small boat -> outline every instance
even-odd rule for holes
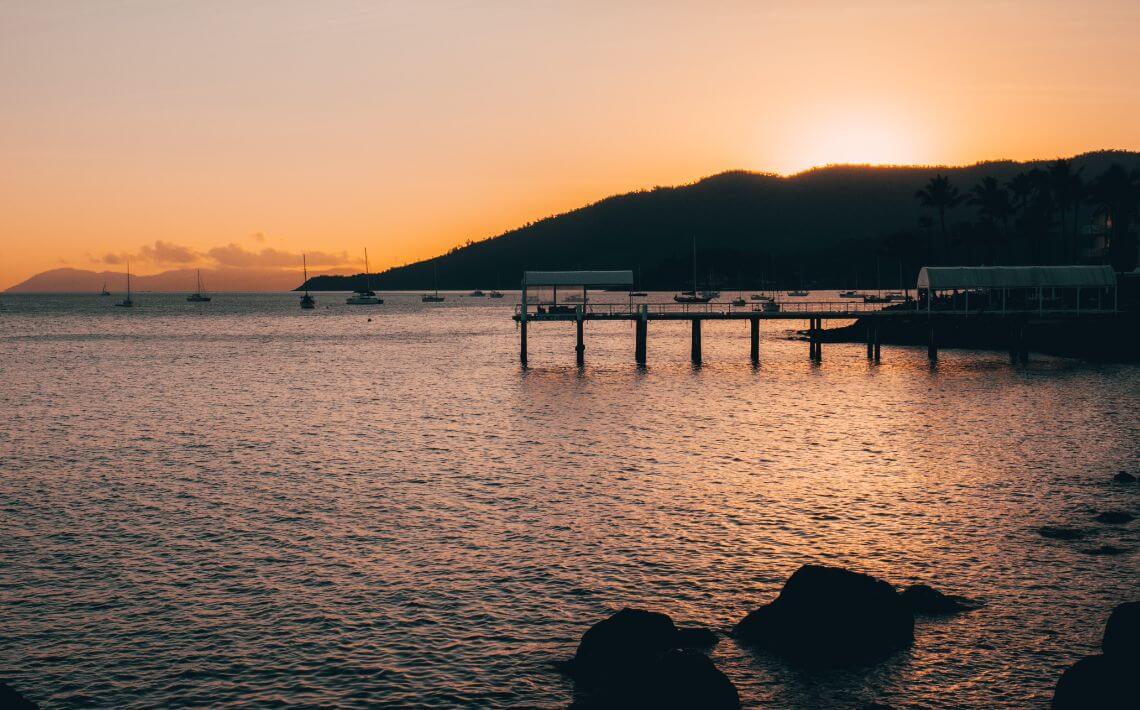
[[[307,288],[300,300],[300,307],[303,309],[314,309],[316,305],[316,299],[310,295]],[[303,265],[304,283],[307,287],[308,278],[307,273],[307,260],[306,255],[303,254]]]
[[[351,305],[376,305],[383,304],[383,299],[379,298],[371,288],[367,249],[364,250],[365,264],[365,287],[362,289],[358,289],[350,296],[346,298],[346,304]]]
[[[742,307],[747,305],[747,300],[742,297],[743,296],[739,296],[732,300],[731,304],[736,307]]]
[[[903,292],[899,291],[888,291],[884,296],[885,299],[890,302],[899,302],[908,300],[907,296]]]
[[[838,294],[840,298],[860,298],[861,294],[854,290],[845,290],[847,291],[842,291]]]
[[[186,298],[187,302],[210,302],[212,298],[203,292],[202,283],[200,275],[200,268],[197,272],[197,291]]]
[[[712,291],[697,291],[697,277],[696,246],[695,236],[692,241],[693,288],[691,291],[682,291],[681,293],[674,295],[673,300],[678,303],[687,304],[702,304],[707,303],[720,294]]]
[[[648,297],[648,293],[641,291],[631,291],[628,296],[632,297],[641,298]]]
[[[469,297],[484,297],[486,294],[481,290],[477,289],[468,294]]]
[[[764,294],[751,294],[750,299],[754,301],[770,301],[772,300],[771,296]]]
[[[568,303],[587,303],[589,299],[586,296],[578,294],[572,294],[565,297],[564,301]]]
[[[433,269],[433,275],[435,286],[433,294],[423,294],[421,297],[421,301],[427,303],[436,303],[445,301],[445,297],[440,295],[438,291],[438,273],[437,269]]]
[[[685,291],[679,294],[674,295],[673,300],[678,303],[691,304],[700,304],[707,303],[712,300],[712,296],[695,293],[691,291]]]
[[[110,296],[111,294],[107,287],[106,281],[105,280],[100,294],[102,296]]]
[[[864,303],[871,304],[879,304],[892,302],[889,298],[884,296],[873,294],[864,294],[862,297]]]
[[[127,287],[126,296],[124,300],[114,305],[118,307],[133,307],[134,305],[131,295],[131,283],[129,267],[129,260],[127,263],[126,271]]]
[[[788,291],[787,294],[790,297],[805,297],[811,294],[810,292],[805,290],[800,289],[798,290]]]
[[[492,290],[488,295],[489,298],[503,298],[504,294],[497,290]]]

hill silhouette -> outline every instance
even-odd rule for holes
[[[726,288],[760,288],[762,277],[783,288],[804,282],[821,286],[875,286],[878,267],[883,287],[895,287],[900,270],[911,284],[918,267],[925,263],[1069,263],[1078,255],[1077,230],[1097,213],[1096,205],[1078,200],[1068,211],[1041,186],[1041,200],[1024,199],[1023,215],[1012,214],[1003,228],[966,199],[972,188],[990,176],[1002,187],[1022,173],[1047,180],[1052,159],[1025,162],[995,161],[960,167],[837,165],[814,169],[788,177],[740,171],[721,173],[684,186],[658,188],[613,196],[575,210],[537,221],[482,241],[469,243],[438,257],[391,269],[373,277],[373,287],[396,290],[430,288],[437,272],[440,289],[515,288],[524,269],[637,269],[642,288],[670,290],[691,282],[691,239],[698,240],[698,281]],[[1101,151],[1070,158],[1066,166],[1087,183],[1117,163],[1127,171],[1140,170],[1140,152]],[[937,174],[945,175],[961,194],[960,203],[946,212],[947,232],[940,237],[938,219],[916,199],[916,194]],[[351,276],[317,276],[307,282],[311,290],[349,290],[364,283],[363,274]]]

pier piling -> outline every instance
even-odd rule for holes
[[[868,323],[865,333],[866,341],[866,356],[868,360],[872,360],[874,356],[874,343],[875,339],[874,332],[876,327],[872,324]]]
[[[938,352],[935,327],[932,324],[929,331],[928,350],[928,359],[932,362],[937,361],[938,356]]]
[[[759,348],[760,322],[759,318],[750,318],[750,357],[753,365],[759,364]]]
[[[873,350],[873,359],[875,363],[879,363],[881,358],[881,349],[880,328],[878,324],[874,325]]]
[[[643,311],[642,315],[635,321],[635,360],[638,365],[645,366],[647,359],[647,320]]]
[[[695,318],[691,320],[692,327],[691,359],[693,364],[700,364],[702,360],[701,341],[701,319]]]
[[[520,361],[524,368],[527,364],[527,321],[525,317],[520,320]]]
[[[580,308],[576,324],[576,362],[579,367],[584,366],[584,323]]]

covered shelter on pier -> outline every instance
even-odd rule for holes
[[[529,303],[544,311],[548,309],[574,311],[574,306],[567,304],[584,304],[588,302],[588,292],[591,288],[612,291],[631,291],[634,284],[633,270],[588,270],[586,271],[524,271],[521,284],[521,312],[525,315]],[[558,301],[561,289],[562,301]]]
[[[1072,311],[1116,311],[1118,302],[1116,274],[1109,265],[1064,265],[1060,266],[989,266],[967,267],[923,267],[919,273],[916,286],[921,304],[928,311],[979,311],[1002,312],[1007,310]]]

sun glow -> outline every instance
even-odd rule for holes
[[[886,165],[923,163],[923,151],[916,133],[905,119],[885,109],[849,109],[829,110],[820,115],[814,115],[802,122],[798,132],[795,171],[831,164],[861,164]]]

